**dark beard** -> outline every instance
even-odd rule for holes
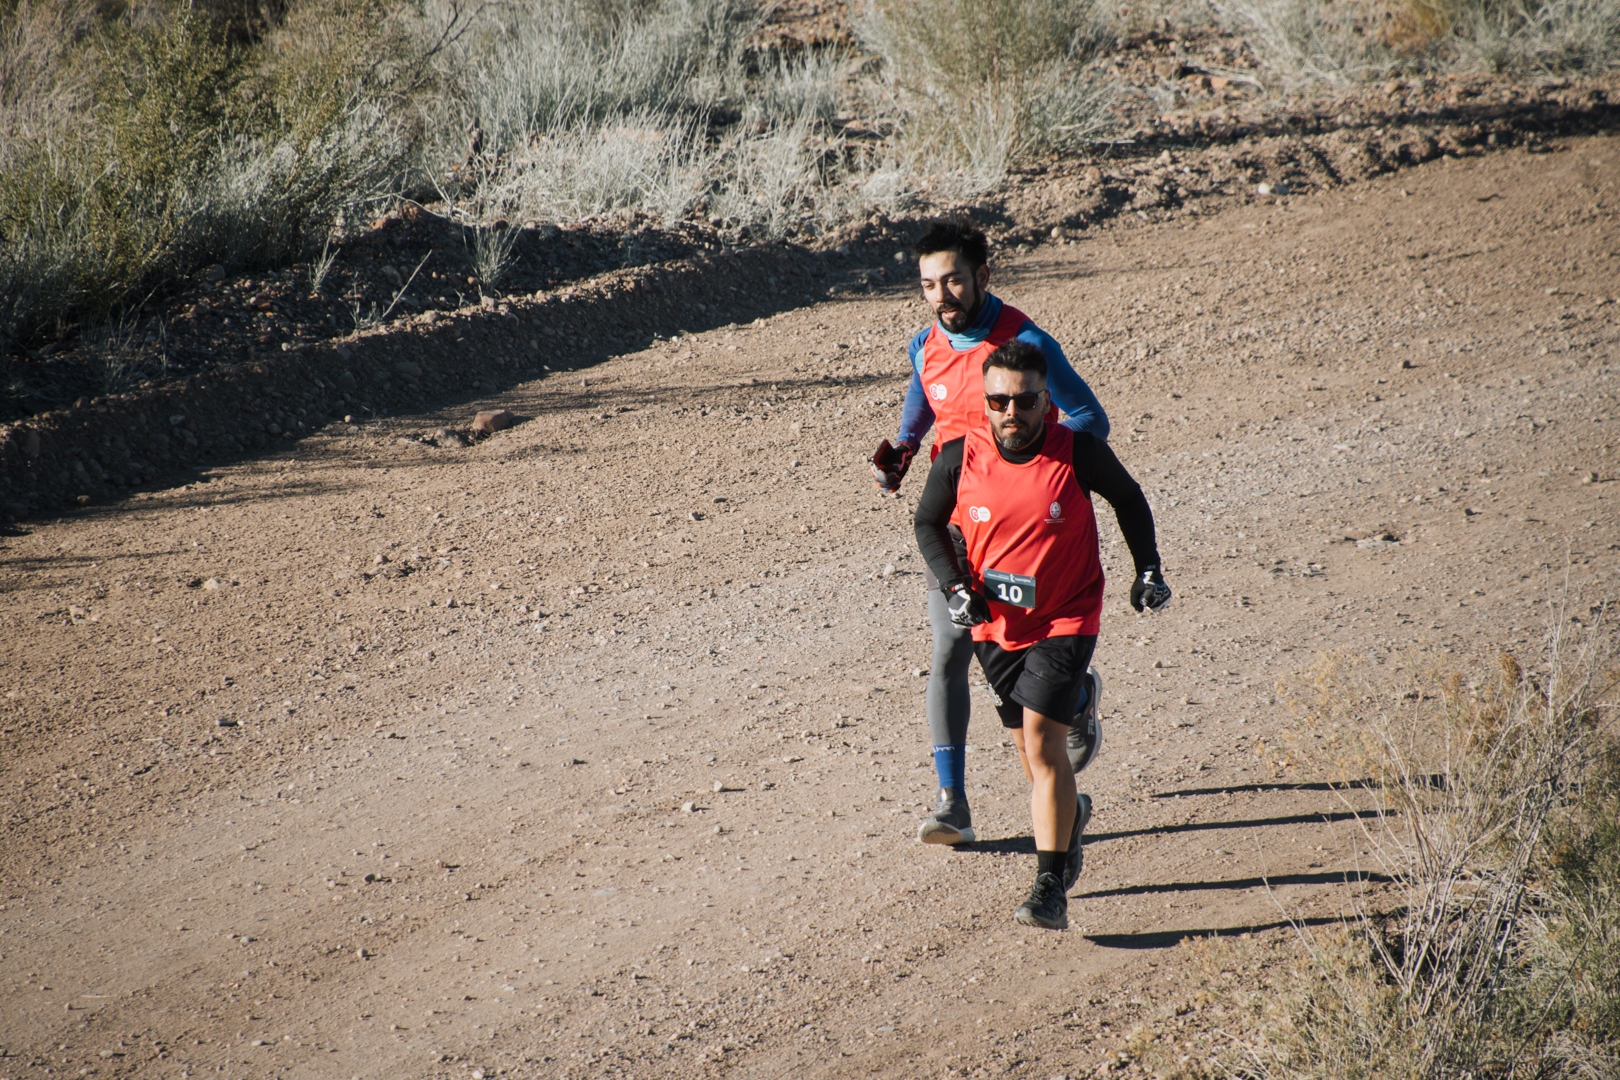
[[[1035,428],[1025,428],[1005,438],[1002,435],[999,429],[993,429],[997,442],[1005,449],[1011,451],[1020,451],[1026,448],[1035,441],[1042,429],[1037,427]]]
[[[971,310],[955,309],[960,314],[952,314],[949,318],[961,320],[958,326],[953,326],[948,322],[946,313],[937,311],[936,315],[941,324],[952,333],[961,333],[973,325],[983,304],[982,295]]]

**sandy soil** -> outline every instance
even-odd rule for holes
[[[1176,602],[1162,617],[1135,617],[1124,602],[1126,552],[1104,525],[1110,587],[1098,662],[1107,680],[1105,754],[1082,779],[1097,808],[1066,934],[1029,931],[1009,918],[1032,873],[1025,782],[979,688],[968,777],[983,842],[956,851],[917,845],[914,831],[934,788],[920,703],[928,642],[909,514],[920,476],[898,501],[878,498],[862,460],[893,427],[907,372],[902,347],[927,314],[901,273],[868,294],[817,302],[519,384],[474,404],[515,410],[527,421],[469,449],[408,437],[468,419],[461,408],[323,428],[291,447],[72,516],[9,527],[0,541],[0,792],[0,1077],[1070,1076],[1143,1067],[1118,1055],[1138,1024],[1192,1054],[1211,1025],[1176,943],[1216,931],[1286,944],[1282,911],[1327,920],[1366,887],[1356,810],[1301,762],[1282,680],[1334,649],[1394,684],[1426,661],[1535,646],[1565,576],[1591,598],[1616,597],[1617,141],[1598,136],[1427,164],[1361,184],[1149,225],[1134,220],[995,261],[993,286],[1063,341],[1113,418],[1115,448],[1150,492]]]

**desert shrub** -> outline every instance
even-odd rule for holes
[[[94,67],[83,60],[85,42],[99,32],[102,22],[91,0],[38,3],[31,0],[0,4],[0,172],[5,171],[17,148],[41,131],[58,126],[88,103]]]
[[[1537,3],[1520,0],[1471,0],[1465,4],[1449,0],[1412,0],[1418,25],[1431,27],[1456,68],[1497,72],[1607,72],[1620,65],[1620,0],[1547,0]]]
[[[522,150],[533,136],[649,112],[685,116],[707,113],[742,95],[744,39],[758,26],[758,7],[743,0],[666,0],[611,7],[601,0],[565,0],[558,4],[490,8],[482,12],[471,33],[444,53],[437,68],[447,92],[436,104],[443,121],[437,131],[447,159],[463,148],[466,133],[477,131],[477,152],[491,159]],[[418,31],[429,36],[459,10],[444,2],[429,12]]]
[[[622,210],[643,210],[667,221],[679,218],[701,192],[706,153],[702,124],[654,111],[589,123],[559,124],[529,134],[523,149],[494,162],[474,162],[468,196],[462,204],[464,212],[473,219],[520,218],[569,221]]]
[[[186,6],[143,25],[120,23],[104,27],[84,45],[97,72],[87,106],[27,131],[6,150],[0,190],[0,344],[37,341],[80,319],[104,320],[139,303],[174,279],[214,262],[239,268],[272,265],[319,248],[335,216],[398,184],[409,151],[408,133],[395,118],[387,86],[401,75],[374,57],[392,27],[380,5],[352,0],[333,0],[290,13],[253,48],[231,46],[206,11]]]
[[[836,154],[827,129],[838,108],[846,58],[834,51],[786,57],[750,54],[745,45],[759,24],[759,6],[739,0],[647,0],[604,17],[601,4],[577,0],[554,9],[506,9],[485,20],[439,63],[444,121],[436,131],[440,158],[466,162],[440,181],[440,191],[468,217],[569,220],[636,210],[668,223],[699,209],[760,235],[780,236],[822,216],[845,172],[828,168]]]
[[[1609,71],[1620,61],[1620,0],[1394,0],[1377,6],[1342,0],[1213,0],[1222,22],[1231,30],[1245,35],[1256,57],[1278,83],[1291,88],[1312,83],[1348,84],[1397,72],[1481,71],[1506,72]]]
[[[883,75],[903,118],[902,137],[906,155],[921,169],[955,170],[982,186],[995,182],[1021,154],[1078,144],[1108,127],[1111,93],[1084,70],[1084,64],[1112,41],[1113,27],[1100,4],[1062,0],[874,0],[860,28],[864,41],[883,58]]]
[[[1532,670],[1510,655],[1471,679],[1457,671],[1436,671],[1393,694],[1356,665],[1331,656],[1312,673],[1300,698],[1307,735],[1319,735],[1324,759],[1367,768],[1379,811],[1364,836],[1379,869],[1393,878],[1399,902],[1391,911],[1362,909],[1342,925],[1325,932],[1298,927],[1306,959],[1260,1040],[1224,1058],[1229,1071],[1249,1077],[1328,1077],[1613,1076],[1620,1060],[1620,755],[1613,725],[1619,676],[1612,631],[1603,623],[1571,632],[1563,611],[1540,664]]]
[[[1378,32],[1380,26],[1368,17],[1369,7],[1340,0],[1213,0],[1226,28],[1244,36],[1259,63],[1271,74],[1273,81],[1290,89],[1314,83],[1345,85],[1386,75],[1401,67],[1401,58]]]

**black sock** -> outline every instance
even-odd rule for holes
[[[1037,874],[1050,873],[1061,876],[1067,857],[1067,851],[1041,851],[1037,850]]]

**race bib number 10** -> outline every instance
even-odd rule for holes
[[[1027,608],[1035,608],[1037,600],[1037,581],[1035,577],[1007,573],[987,568],[983,573],[985,589],[991,600],[1005,604]]]

